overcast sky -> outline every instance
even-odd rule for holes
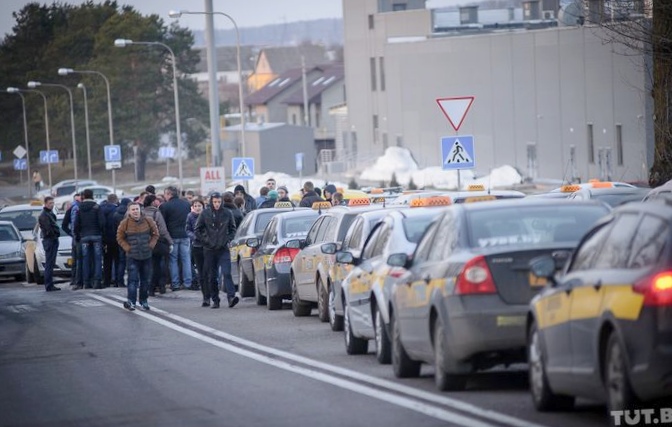
[[[323,18],[342,18],[342,0],[212,0],[213,10],[224,12],[232,16],[239,27],[246,27]],[[171,21],[167,13],[171,10],[205,11],[205,0],[117,0],[118,5],[128,5],[132,6],[143,15],[156,14],[163,18],[167,23]],[[0,0],[3,10],[0,14],[0,38],[11,32],[15,22],[11,12],[17,12],[31,0]],[[197,15],[183,15],[179,20],[181,26],[193,29],[205,29],[205,17]],[[436,7],[466,3],[470,0],[428,0],[428,7]],[[216,29],[227,29],[231,27],[230,22],[224,17],[215,16],[214,23]],[[59,3],[80,4],[84,1],[60,0]],[[42,4],[51,4],[53,1],[37,1]],[[102,0],[94,0],[96,4]]]

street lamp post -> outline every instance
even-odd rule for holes
[[[246,145],[245,138],[245,115],[243,93],[243,82],[241,58],[241,49],[239,29],[235,20],[229,15],[223,12],[219,12],[215,11],[211,12],[201,12],[178,10],[180,11],[170,11],[168,15],[172,18],[178,18],[183,14],[221,15],[229,19],[233,25],[235,30],[236,38],[237,66],[237,70],[239,81],[239,107],[241,118],[241,148],[240,152],[242,157],[245,157],[245,149]],[[211,82],[211,84],[216,84],[216,82]]]
[[[51,87],[58,87],[66,90],[69,96],[70,106],[71,131],[72,135],[72,140],[74,171],[74,178],[76,182],[78,178],[77,169],[77,156],[75,131],[74,114],[74,105],[72,91],[66,86],[61,84],[43,83],[35,81],[29,81],[27,85],[30,88],[35,88],[40,86]]]
[[[6,89],[8,93],[13,93],[18,94],[21,98],[22,102],[23,116],[24,136],[24,140],[26,148],[26,162],[28,189],[29,198],[32,193],[31,171],[30,168],[30,154],[28,134],[27,119],[26,113],[25,98],[24,96],[18,88],[10,87]]]
[[[87,152],[88,174],[88,179],[92,180],[91,155],[90,136],[89,127],[88,108],[87,91],[86,86],[82,83],[78,83],[77,87],[83,91],[84,103],[85,121],[85,125],[87,145]]]
[[[96,74],[103,78],[106,84],[107,96],[108,119],[109,129],[109,145],[114,145],[114,139],[112,117],[111,97],[110,90],[110,84],[108,78],[102,73],[98,71],[90,70],[76,70],[68,68],[58,68],[58,74],[63,76],[74,73],[83,74]],[[114,191],[116,191],[116,170],[112,168],[112,186]]]
[[[169,46],[161,42],[154,42],[136,41],[125,39],[115,39],[114,46],[122,48],[131,45],[139,45],[160,46],[168,50],[171,56],[172,61],[173,81],[174,103],[175,109],[176,131],[178,159],[178,173],[180,190],[184,189],[183,185],[182,148],[182,138],[180,120],[178,86],[176,60],[174,52]]]

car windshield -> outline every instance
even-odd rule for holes
[[[307,235],[308,231],[312,225],[315,221],[316,216],[301,216],[297,217],[285,218],[282,224],[282,230],[281,235],[286,238],[290,238],[301,237]]]
[[[64,196],[72,194],[76,189],[76,185],[72,184],[74,185],[65,185],[56,189],[56,196]]]
[[[6,225],[2,224],[4,225],[0,225],[0,241],[19,241],[20,239],[18,235],[16,233],[13,227]]]
[[[12,211],[6,212],[0,212],[0,220],[5,221],[12,221],[17,228],[21,231],[28,231],[32,230],[37,223],[41,210],[33,209],[31,210]]]
[[[272,218],[280,212],[269,211],[267,212],[261,213],[257,215],[256,221],[254,229],[254,234],[261,234]]]
[[[427,227],[434,217],[435,216],[421,216],[419,217],[404,218],[402,221],[403,226],[405,235],[407,240],[412,243],[418,243]]]
[[[473,210],[467,215],[470,232],[470,247],[479,248],[523,244],[561,242],[576,244],[598,219],[609,212],[606,207],[594,205],[540,206],[521,205],[520,207],[509,207],[498,209]]]

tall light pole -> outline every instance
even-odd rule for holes
[[[70,106],[71,131],[72,135],[72,142],[74,170],[74,179],[76,182],[78,178],[77,169],[77,156],[75,131],[74,114],[74,105],[72,91],[67,86],[60,84],[47,83],[43,83],[35,81],[29,81],[27,85],[30,88],[35,88],[40,86],[51,87],[58,87],[66,90],[69,96]]]
[[[167,49],[171,56],[172,61],[173,81],[174,102],[175,110],[176,131],[178,159],[178,173],[180,190],[184,189],[183,185],[182,148],[182,138],[180,120],[178,86],[176,60],[173,50],[167,45],[161,42],[154,42],[136,41],[125,39],[115,39],[114,46],[122,48],[131,45],[140,45],[159,46]]]
[[[106,84],[107,96],[108,119],[109,129],[109,145],[114,145],[114,139],[112,117],[111,97],[110,90],[110,86],[108,78],[102,73],[98,71],[90,70],[76,70],[68,68],[58,68],[58,74],[63,76],[74,73],[83,74],[96,74],[103,78]],[[116,190],[116,170],[112,168],[112,182],[113,190],[117,191]]]
[[[27,119],[26,113],[25,98],[24,96],[18,88],[8,87],[6,91],[9,93],[13,93],[18,94],[21,98],[22,102],[23,116],[24,138],[24,142],[26,147],[26,158],[28,190],[28,194],[29,198],[32,193],[31,171],[30,168],[30,154],[28,134]]]
[[[90,134],[89,129],[88,108],[87,91],[86,86],[82,83],[78,83],[77,87],[83,91],[84,103],[85,121],[85,125],[87,145],[87,152],[88,174],[88,179],[92,181],[91,157]]]
[[[241,58],[241,49],[239,29],[235,20],[229,15],[223,12],[219,12],[215,11],[211,12],[201,12],[178,10],[180,11],[170,11],[168,15],[172,18],[178,18],[183,14],[221,15],[224,16],[230,20],[234,27],[236,36],[237,64],[237,70],[239,81],[239,106],[241,118],[241,148],[240,152],[242,157],[245,157],[245,149],[246,145],[245,138],[245,114],[243,92],[243,82]],[[216,80],[210,82],[211,86],[217,83]],[[219,149],[219,147],[213,147],[213,153],[215,148]],[[215,166],[219,166],[216,163]]]

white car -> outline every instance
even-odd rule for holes
[[[32,232],[33,236],[33,240],[26,243],[25,252],[25,273],[28,283],[44,284],[44,271],[46,258],[38,223],[34,228]],[[73,263],[72,252],[71,248],[72,244],[72,238],[61,229],[64,214],[57,214],[57,221],[60,230],[59,245],[55,266],[53,272],[54,276],[70,276]]]
[[[9,277],[13,276],[17,281],[23,280],[24,272],[25,256],[22,244],[22,239],[19,231],[11,221],[0,221],[0,277]]]
[[[16,227],[20,232],[24,240],[33,240],[33,230],[43,209],[43,203],[39,201],[36,201],[29,204],[23,204],[8,206],[0,209],[0,221],[12,221]],[[58,215],[58,210],[54,207],[54,213]]]
[[[114,192],[121,198],[124,194],[123,190],[119,190],[113,191],[112,187],[100,185],[92,185],[84,187],[80,187],[76,190],[71,191],[69,194],[61,196],[55,197],[54,202],[56,206],[65,211],[67,207],[68,202],[72,202],[75,194],[83,192],[85,190],[89,189],[93,191],[93,199],[99,203],[106,199],[108,195]]]

